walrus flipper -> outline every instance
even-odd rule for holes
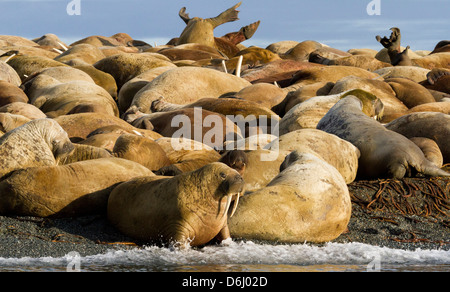
[[[183,20],[187,25],[190,20],[189,14],[187,13],[186,12],[186,7],[182,7],[179,12],[179,15],[182,20]]]
[[[239,11],[235,10],[243,3],[239,1],[239,3],[218,15],[217,17],[211,18],[209,20],[213,25],[214,28],[222,24],[235,21],[239,19],[238,16]]]

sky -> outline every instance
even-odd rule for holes
[[[450,0],[372,0],[276,0],[242,0],[242,4],[239,8],[239,20],[219,26],[215,31],[215,36],[221,36],[229,32],[237,31],[242,27],[259,20],[261,24],[253,37],[242,44],[249,46],[253,45],[264,47],[279,41],[291,40],[300,42],[306,40],[315,40],[341,50],[356,48],[369,48],[378,50],[383,47],[375,40],[376,35],[389,36],[391,27],[400,27],[402,34],[402,46],[410,45],[412,50],[432,50],[440,40],[450,40]],[[69,15],[67,11],[69,4],[76,3],[69,0],[0,0],[0,35],[16,35],[31,39],[50,33],[56,34],[63,41],[69,44],[88,36],[96,35],[109,36],[121,32],[127,33],[135,39],[145,41],[151,44],[164,44],[173,37],[178,37],[186,25],[179,17],[178,13],[181,7],[186,7],[190,17],[212,18],[239,2],[238,0],[78,0],[80,15]],[[374,15],[369,15],[367,9],[370,4],[377,4],[373,8]]]

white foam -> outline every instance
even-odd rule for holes
[[[286,245],[275,245],[257,244],[251,241],[243,242],[228,242],[219,246],[210,246],[200,249],[190,249],[184,250],[155,247],[149,247],[124,251],[111,250],[104,254],[82,257],[80,259],[80,266],[82,270],[134,270],[139,268],[149,270],[172,270],[177,267],[183,267],[232,265],[289,266],[303,267],[308,266],[355,266],[365,266],[377,259],[381,267],[404,266],[450,265],[450,251],[438,250],[421,250],[409,251],[379,247],[358,243],[341,244],[331,243],[319,247],[306,244]],[[61,258],[30,258],[10,259],[0,258],[0,269],[35,270],[65,270],[72,257],[66,256]]]

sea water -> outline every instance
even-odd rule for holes
[[[438,250],[419,250],[409,251],[368,245],[359,243],[349,243],[345,244],[331,243],[321,246],[305,244],[285,245],[258,244],[248,240],[244,242],[229,242],[219,245],[197,248],[180,249],[151,246],[129,250],[110,250],[106,253],[90,256],[77,256],[73,253],[60,258],[47,257],[43,258],[0,258],[0,271],[75,271],[88,272],[93,271],[116,272],[300,272],[304,271],[309,272],[382,271],[434,271],[443,272],[450,271],[450,251]]]

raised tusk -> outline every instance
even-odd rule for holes
[[[241,76],[241,71],[243,59],[243,56],[242,55],[240,56],[239,57],[236,69],[236,76],[239,77]]]
[[[236,200],[235,198],[233,209],[231,213],[230,217],[234,217],[232,216],[234,215],[238,205],[239,201],[240,193],[238,193],[237,196]]]

